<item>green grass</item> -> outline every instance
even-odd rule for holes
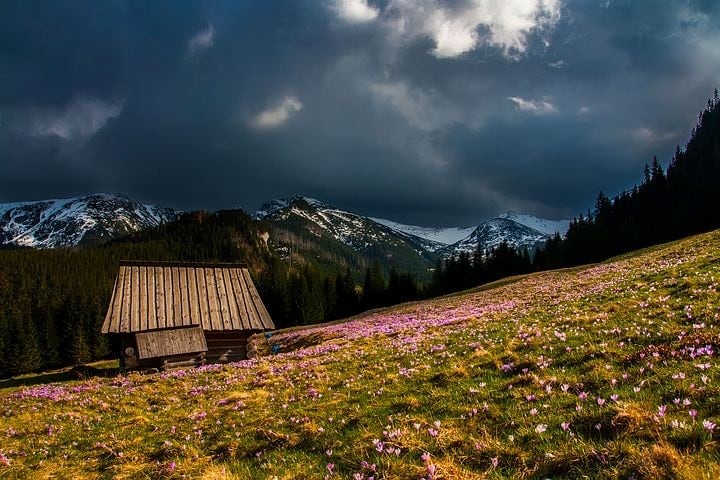
[[[720,478],[719,429],[708,428],[720,420],[719,328],[720,232],[714,232],[587,267],[523,276],[464,293],[373,312],[346,322],[275,332],[269,342],[280,346],[282,354],[271,355],[263,337],[254,339],[264,356],[237,364],[161,374],[103,378],[0,390],[0,478],[195,478],[218,479],[272,478],[285,479],[344,478],[408,479],[541,478]]]

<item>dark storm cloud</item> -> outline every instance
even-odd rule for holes
[[[473,0],[443,2],[439,0],[238,2],[5,2],[0,20],[0,201],[26,200],[100,191],[119,191],[145,201],[185,208],[255,207],[265,199],[300,193],[367,214],[427,225],[472,224],[506,209],[563,218],[586,210],[600,189],[612,194],[634,185],[643,166],[655,154],[665,162],[677,143],[683,144],[705,99],[720,82],[718,3],[707,1],[571,1],[559,3],[515,0],[510,13],[502,12],[503,2],[488,2],[483,12]],[[521,31],[503,18],[517,14],[525,4],[532,27]],[[452,27],[444,37],[439,19]]]

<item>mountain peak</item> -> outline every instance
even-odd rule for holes
[[[263,219],[278,211],[303,202],[316,208],[330,208],[328,205],[316,199],[300,195],[296,195],[286,198],[274,199],[264,202],[261,206],[252,216],[255,219]]]
[[[499,216],[481,223],[469,236],[440,250],[442,256],[455,256],[462,252],[472,253],[479,248],[486,251],[494,248],[504,243],[515,249],[526,248],[531,251],[546,241],[550,235],[510,218]]]
[[[376,220],[347,210],[331,206],[314,198],[297,195],[292,197],[265,202],[252,217],[281,225],[285,228],[296,228],[298,232],[309,233],[312,239],[319,242],[328,239],[340,242],[358,252],[377,251],[394,252],[407,258],[414,257],[413,263],[418,265],[418,259],[423,259],[427,255],[443,245],[409,233],[401,231]]]

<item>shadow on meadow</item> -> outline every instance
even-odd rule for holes
[[[46,372],[40,374],[9,378],[0,380],[0,389],[19,387],[61,382],[83,380],[88,380],[97,377],[114,377],[120,373],[119,367],[95,367],[87,365],[81,365],[56,371]]]

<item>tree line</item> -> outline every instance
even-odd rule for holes
[[[438,261],[435,268],[430,292],[432,296],[444,294],[462,290],[488,283],[504,277],[531,272],[534,268],[527,248],[514,248],[504,242],[492,249],[484,249],[481,245],[477,246],[474,252],[462,252],[455,256]]]
[[[716,90],[701,113],[684,149],[678,146],[665,172],[656,156],[651,164],[645,166],[641,183],[612,199],[600,191],[592,211],[573,220],[565,237],[556,236],[549,241],[534,256],[535,269],[548,269],[601,261],[612,256],[706,231],[720,227],[720,111],[720,99]]]

